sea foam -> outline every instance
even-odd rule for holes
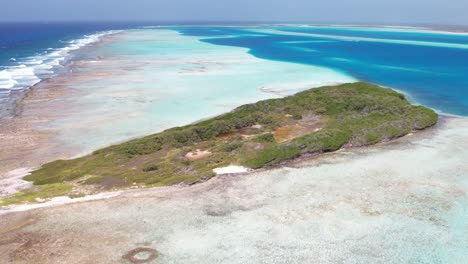
[[[89,45],[98,42],[103,36],[116,33],[119,31],[106,31],[90,35],[86,35],[82,38],[69,41],[65,47],[54,49],[50,48],[39,54],[23,58],[11,58],[10,61],[15,62],[17,65],[2,67],[0,66],[0,100],[6,100],[13,90],[25,90],[41,81],[54,75],[59,69],[63,67],[63,62],[70,57],[72,52]]]

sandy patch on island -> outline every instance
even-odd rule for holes
[[[210,151],[204,150],[196,149],[196,151],[192,152],[188,152],[185,156],[186,159],[189,160],[196,160],[204,158],[210,156],[212,153]]]
[[[246,173],[252,171],[252,169],[242,166],[231,165],[231,166],[222,167],[213,169],[214,172],[218,175],[229,174],[233,174]]]
[[[0,181],[0,198],[12,195],[17,192],[23,189],[26,189],[32,186],[32,182],[24,181],[22,178],[27,175],[28,175],[31,170],[30,168],[19,168],[21,169],[16,169],[8,172],[4,174]]]

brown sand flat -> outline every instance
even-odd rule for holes
[[[40,84],[29,91],[25,98],[19,104],[20,111],[16,117],[2,120],[0,120],[0,175],[11,170],[22,167],[35,167],[53,158],[62,156],[52,150],[54,145],[50,140],[54,133],[37,129],[38,126],[44,125],[49,121],[53,120],[59,106],[54,104],[53,99],[65,95],[66,91],[56,86],[48,86],[44,84]]]
[[[12,118],[0,119],[0,179],[9,171],[20,168],[32,168],[37,167],[46,162],[63,158],[70,158],[76,155],[77,151],[70,149],[57,139],[58,131],[54,131],[49,128],[48,124],[70,113],[79,110],[70,105],[70,98],[77,98],[83,95],[85,91],[74,89],[69,83],[78,84],[95,79],[100,79],[108,77],[109,73],[104,71],[88,72],[84,74],[80,74],[78,68],[87,66],[85,64],[91,62],[76,61],[71,65],[67,66],[62,74],[51,79],[45,80],[30,88],[25,97],[17,102],[17,115]],[[89,47],[85,47],[84,50],[91,50],[105,44],[118,38],[117,34],[105,37],[99,42]]]

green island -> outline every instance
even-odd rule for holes
[[[256,103],[241,106],[228,113],[190,125],[170,129],[148,136],[98,150],[89,155],[71,160],[59,160],[47,163],[23,179],[34,182],[32,187],[2,200],[0,206],[29,202],[40,202],[55,196],[67,195],[73,198],[95,193],[105,190],[185,184],[192,184],[206,180],[216,175],[213,169],[233,165],[237,165],[255,169],[284,163],[305,154],[315,154],[334,151],[344,147],[366,146],[397,138],[416,130],[420,130],[435,125],[439,116],[432,110],[422,106],[411,105],[403,94],[368,83],[354,83],[310,89],[285,98],[264,100]]]

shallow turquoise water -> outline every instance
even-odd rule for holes
[[[175,28],[186,35],[200,37],[206,42],[214,44],[248,48],[250,53],[260,58],[321,66],[345,72],[350,76],[363,81],[367,81],[394,88],[407,93],[413,101],[436,109],[446,113],[468,116],[468,34],[459,34],[444,32],[413,30],[370,28],[296,26],[274,27],[276,26],[260,27],[181,27]]]
[[[240,105],[266,99],[295,93],[301,90],[333,83],[352,82],[356,80],[341,72],[321,67],[259,59],[247,53],[247,49],[214,45],[202,42],[196,37],[183,36],[172,30],[160,30],[149,29],[130,31],[120,34],[117,40],[105,43],[93,50],[87,50],[78,66],[73,69],[73,73],[63,80],[66,88],[79,91],[78,95],[66,99],[67,109],[75,109],[42,128],[58,132],[62,141],[86,152],[134,137],[141,136],[160,131],[171,127],[183,125],[229,111]]]

